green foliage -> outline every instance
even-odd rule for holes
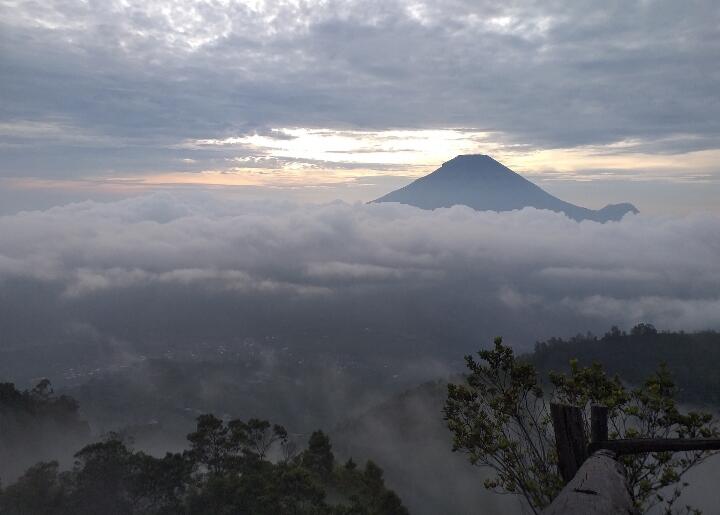
[[[542,376],[552,371],[567,371],[569,361],[576,358],[581,365],[588,366],[595,362],[602,364],[606,372],[613,375],[618,374],[627,384],[642,384],[661,364],[666,363],[678,388],[677,397],[680,401],[709,404],[720,404],[720,376],[715,368],[720,360],[720,333],[709,331],[694,333],[658,331],[649,324],[638,324],[627,333],[614,326],[600,338],[591,334],[579,335],[567,339],[553,338],[536,344],[534,353],[522,357],[535,365]]]
[[[323,479],[327,479],[332,472],[335,460],[329,438],[321,431],[316,431],[312,433],[309,441],[308,448],[302,455],[302,462],[303,466]]]
[[[188,435],[188,439],[191,444],[190,452],[195,462],[203,466],[211,473],[215,473],[225,470],[240,470],[243,463],[248,461],[264,459],[269,449],[278,441],[283,445],[287,444],[287,431],[281,426],[277,425],[271,426],[269,422],[251,418],[248,422],[233,420],[227,424],[210,413],[197,418],[197,431]]]
[[[409,513],[395,492],[385,487],[382,469],[372,461],[368,460],[363,471],[359,470],[354,462],[350,459],[344,466],[336,470],[333,481],[338,491],[344,492],[350,499],[350,506],[335,506],[333,515],[405,515]]]
[[[552,394],[555,401],[584,407],[585,423],[589,427],[589,408],[593,403],[609,407],[610,438],[687,438],[716,436],[717,432],[712,416],[702,412],[680,413],[675,398],[677,390],[666,367],[662,366],[637,388],[628,388],[616,377],[609,377],[598,363],[582,368],[576,360],[571,360],[569,373],[550,373],[550,385],[543,386],[536,368],[526,361],[515,358],[513,350],[496,338],[493,350],[479,351],[479,362],[471,356],[465,357],[469,372],[463,384],[448,384],[448,395],[444,411],[447,423],[454,436],[453,450],[466,453],[473,464],[490,467],[495,475],[486,482],[486,487],[498,492],[522,495],[536,514],[550,503],[562,487],[545,390]],[[686,483],[681,482],[683,475],[708,457],[710,453],[697,451],[685,453],[661,453],[622,457],[627,470],[631,494],[637,507],[644,510],[660,504],[666,513],[671,513]],[[645,326],[639,333],[650,336],[652,331]]]
[[[335,462],[328,437],[320,431],[313,432],[307,449],[295,457],[288,449],[290,444],[287,431],[282,427],[259,419],[223,421],[212,415],[202,415],[197,420],[196,430],[187,436],[191,446],[187,451],[158,458],[131,449],[115,435],[85,447],[76,454],[72,470],[60,473],[57,462],[42,463],[30,468],[18,481],[0,493],[0,512],[4,515],[87,515],[101,513],[120,515],[204,515],[210,513],[221,515],[255,514],[360,515],[402,515],[408,513],[397,495],[385,487],[382,470],[371,461],[360,471],[351,460],[343,466]]]
[[[556,470],[556,457],[550,433],[551,428],[542,390],[533,366],[516,360],[511,348],[503,345],[501,338],[496,338],[493,350],[480,350],[478,362],[471,356],[466,356],[466,364],[470,372],[464,384],[449,384],[447,401],[444,410],[446,420],[454,436],[453,450],[467,453],[471,463],[492,468],[496,474],[485,483],[486,488],[499,492],[522,494],[535,511],[549,504],[562,487],[562,482]]]

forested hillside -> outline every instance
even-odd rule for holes
[[[28,467],[37,461],[51,456],[55,459],[69,462],[72,458],[73,450],[88,442],[90,435],[88,424],[80,418],[78,402],[68,396],[55,394],[48,380],[42,380],[31,390],[20,391],[11,383],[0,383],[0,480],[14,479]]]
[[[202,418],[186,443],[174,448],[175,440],[162,438],[173,433],[163,419],[158,421],[152,453],[117,434],[85,447],[76,454],[74,466],[68,458],[91,439],[76,402],[69,397],[56,396],[46,381],[24,393],[5,383],[0,389],[3,463],[16,463],[14,474],[2,476],[4,513],[22,513],[30,499],[37,513],[63,513],[89,503],[88,499],[101,498],[123,507],[121,513],[172,513],[173,509],[193,510],[197,503],[219,502],[219,497],[228,499],[230,509],[252,506],[259,514],[292,505],[316,513],[384,513],[380,509],[401,509],[400,497],[411,513],[427,514],[464,512],[469,506],[485,506],[487,513],[514,513],[520,508],[511,498],[495,496],[478,487],[485,473],[467,464],[463,456],[451,452],[452,438],[443,421],[442,409],[447,393],[445,380],[430,382],[392,397],[355,417],[346,412],[345,422],[330,428],[334,447],[323,433],[290,436],[261,421],[224,423],[212,416]],[[625,332],[614,327],[603,336],[583,335],[538,342],[534,352],[523,355],[543,373],[566,370],[573,358],[582,365],[597,362],[629,384],[637,384],[666,362],[680,390],[680,400],[713,407],[720,398],[720,385],[712,369],[720,360],[720,334],[712,332],[689,333],[659,332],[645,323]],[[250,424],[273,441],[272,450],[248,460],[254,450],[230,436],[250,433]],[[138,397],[125,390],[126,382],[119,382],[114,390],[107,388],[96,390],[92,398],[99,402],[107,395]],[[377,458],[385,470],[388,481],[401,497],[385,487],[382,470],[372,463],[357,467],[350,456],[360,463]],[[38,460],[48,461],[31,469],[14,485],[15,478]],[[208,461],[214,452],[223,457],[219,468]],[[254,494],[254,480],[267,487],[259,497]],[[219,435],[221,444],[212,451],[206,442]],[[239,466],[243,470],[244,480],[229,479]],[[60,437],[85,439],[77,445],[65,443]],[[60,465],[51,462],[65,452],[69,456]],[[111,478],[106,483],[95,482],[98,473]],[[158,449],[176,451],[160,459]],[[136,428],[130,427],[122,435],[139,435]],[[283,389],[268,393],[282,399]],[[167,478],[168,484],[156,484],[159,477]],[[319,474],[316,466],[322,462],[325,472]],[[693,481],[704,492],[701,478]],[[113,492],[112,496],[103,494],[105,488]]]
[[[288,434],[284,427],[258,419],[224,421],[210,414],[198,417],[195,431],[187,435],[187,447],[183,452],[167,453],[161,458],[132,448],[132,443],[114,432],[76,451],[72,467],[62,467],[54,457],[67,454],[70,439],[89,438],[87,425],[78,419],[78,404],[70,397],[54,397],[47,381],[43,381],[32,391],[20,392],[10,383],[0,384],[0,440],[3,463],[14,463],[12,473],[34,456],[46,459],[28,468],[17,481],[0,483],[0,512],[4,515],[95,515],[99,513],[122,515],[200,514],[221,513],[344,515],[400,515],[408,513],[399,497],[385,486],[382,469],[369,459],[361,468],[351,458],[342,463],[336,460],[329,437],[321,431],[311,433],[306,448],[301,449],[299,439]]]
[[[617,374],[625,382],[637,384],[656,370],[659,364],[666,363],[680,391],[678,396],[682,401],[700,404],[715,405],[720,401],[720,375],[716,372],[720,359],[720,333],[712,331],[690,333],[657,331],[651,324],[639,324],[627,332],[614,327],[601,338],[590,334],[576,336],[568,339],[554,338],[536,344],[534,353],[526,356],[542,373],[566,370],[571,359],[577,359],[580,364],[601,363],[609,374]]]

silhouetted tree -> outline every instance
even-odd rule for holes
[[[0,513],[7,515],[55,515],[63,513],[66,502],[66,493],[60,481],[57,462],[39,463],[30,468],[12,485],[0,493]]]
[[[557,469],[557,458],[544,387],[534,366],[527,362],[516,359],[512,350],[497,338],[493,349],[478,352],[479,360],[467,355],[466,361],[469,372],[463,384],[448,384],[448,396],[444,410],[446,419],[454,437],[453,450],[466,453],[473,464],[488,467],[496,473],[484,485],[495,492],[521,494],[536,514],[551,502],[563,484]],[[558,401],[582,407],[588,412],[590,404],[600,404],[609,407],[610,438],[685,438],[714,436],[718,434],[713,417],[707,413],[694,411],[684,414],[679,411],[675,398],[677,391],[666,367],[662,367],[639,386],[632,389],[626,388],[617,377],[609,378],[598,363],[583,368],[572,360],[569,374],[550,373],[550,385],[545,387]],[[662,504],[670,513],[686,483],[681,482],[683,475],[708,457],[708,452],[695,451],[683,453],[662,453],[621,457],[628,471],[630,492],[637,507],[646,510],[657,504]]]
[[[310,437],[307,450],[303,453],[302,460],[303,466],[309,470],[317,474],[324,479],[328,477],[333,470],[334,456],[332,452],[332,448],[329,438],[321,431],[314,431]]]
[[[290,442],[285,428],[259,419],[223,421],[212,415],[203,415],[197,418],[196,430],[189,434],[190,449],[182,453],[169,453],[161,459],[131,449],[115,435],[110,435],[106,440],[88,445],[76,453],[73,469],[59,474],[57,462],[41,463],[31,468],[14,484],[0,492],[0,514],[5,515],[114,515],[239,514],[268,515],[286,514],[311,515],[400,515],[407,513],[398,496],[385,487],[380,467],[369,462],[364,471],[336,464],[329,439],[321,430],[311,435],[308,448],[297,457],[291,457],[275,462],[267,460],[273,446],[285,447]],[[326,491],[331,488],[336,499],[330,505],[326,500]]]
[[[630,334],[633,336],[653,336],[657,335],[657,331],[655,327],[651,324],[644,323],[640,323],[632,328]]]

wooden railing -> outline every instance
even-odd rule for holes
[[[632,500],[627,488],[624,468],[616,459],[616,455],[610,451],[600,450],[593,454],[584,462],[575,475],[549,506],[543,511],[543,515],[589,515],[630,514],[635,513]]]
[[[720,439],[625,439],[609,440],[608,435],[608,411],[606,407],[591,406],[591,439],[588,444],[583,421],[583,410],[575,406],[551,404],[551,413],[557,446],[559,471],[566,485],[553,502],[543,511],[543,515],[596,514],[630,514],[636,512],[629,493],[624,467],[617,461],[617,456],[629,454],[702,450],[720,450]]]

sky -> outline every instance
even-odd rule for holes
[[[631,201],[643,212],[662,214],[720,210],[720,10],[717,1],[489,1],[346,0],[272,1],[0,0],[0,215],[90,199],[110,201],[161,191],[207,191],[238,198],[285,198],[314,202],[371,200],[432,170],[459,153],[487,153],[562,198],[596,208],[610,202]]]

